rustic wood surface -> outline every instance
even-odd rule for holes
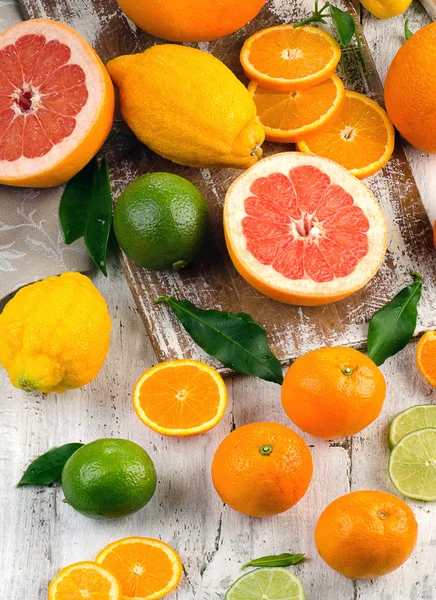
[[[188,178],[202,190],[210,206],[212,223],[210,236],[203,257],[178,274],[167,272],[156,273],[143,269],[122,256],[123,267],[157,356],[160,360],[187,357],[205,360],[221,369],[219,363],[208,357],[196,346],[166,305],[155,305],[152,300],[160,296],[172,295],[179,299],[186,298],[202,307],[248,313],[269,331],[272,350],[285,363],[318,345],[320,339],[327,343],[362,346],[366,338],[366,323],[372,313],[389,299],[409,278],[409,273],[419,263],[424,279],[433,283],[436,294],[436,266],[433,260],[432,233],[414,181],[399,140],[394,156],[382,172],[367,181],[386,214],[389,230],[389,252],[379,274],[359,293],[334,305],[312,308],[292,307],[269,299],[249,286],[234,269],[225,247],[222,223],[222,206],[226,191],[239,172],[231,169],[200,170],[180,167],[155,155],[137,141],[120,140],[110,155],[115,196],[136,177],[149,171],[171,171]],[[117,8],[116,0],[20,0],[25,18],[45,16],[61,20],[77,28],[95,47],[104,61],[120,54],[142,50],[155,43],[156,39],[136,29]],[[225,62],[245,82],[239,60],[239,50],[247,36],[263,27],[286,22],[295,22],[304,18],[313,7],[313,0],[287,1],[271,0],[257,18],[245,28],[229,37],[199,47],[211,52]],[[344,52],[339,71],[347,87],[367,94],[380,101],[384,93],[368,47],[364,42],[366,67],[360,59],[355,45]],[[436,326],[436,315],[425,299],[421,308],[421,321],[417,333],[424,328]],[[289,145],[265,144],[265,155],[289,149]],[[354,10],[351,0],[341,0],[344,9]]]
[[[185,567],[185,577],[178,591],[168,596],[168,600],[221,600],[226,587],[241,574],[240,566],[249,559],[269,553],[288,551],[307,553],[310,561],[294,569],[305,585],[308,600],[433,600],[436,596],[435,554],[436,540],[435,506],[410,501],[419,522],[419,541],[412,558],[400,570],[380,580],[351,582],[330,570],[317,555],[313,540],[313,524],[326,504],[343,493],[359,489],[378,489],[395,493],[387,476],[387,427],[393,416],[408,406],[436,401],[435,391],[420,377],[414,362],[415,343],[382,367],[388,382],[388,397],[381,417],[361,434],[333,445],[304,435],[312,450],[315,464],[314,480],[307,496],[293,509],[284,515],[264,520],[248,519],[223,506],[213,490],[209,474],[211,458],[219,442],[233,427],[259,420],[274,420],[289,424],[281,409],[279,387],[252,378],[234,377],[227,379],[230,401],[225,420],[209,434],[192,440],[175,440],[163,438],[145,428],[136,417],[130,403],[131,387],[143,370],[157,361],[144,332],[140,317],[118,263],[110,263],[108,280],[95,274],[94,281],[107,299],[113,322],[112,347],[102,372],[94,382],[80,390],[45,398],[34,394],[28,395],[12,388],[4,372],[0,372],[0,597],[6,600],[45,600],[48,582],[60,568],[75,561],[92,559],[105,544],[127,535],[142,535],[160,538],[174,545],[180,553]],[[142,445],[152,456],[160,476],[157,493],[147,508],[126,519],[114,522],[95,522],[79,515],[63,502],[60,488],[15,489],[14,485],[30,461],[51,447],[71,441],[89,442],[97,438],[111,436],[131,439]],[[402,42],[403,17],[381,23],[364,13],[363,26],[380,74],[383,79],[394,54]],[[436,159],[406,147],[425,204],[432,220],[436,219]],[[410,9],[411,28],[416,29],[428,22],[420,5]],[[426,287],[427,304],[436,312],[436,294]],[[288,0],[274,0],[278,11]],[[87,26],[92,40],[92,14]],[[42,0],[32,0],[31,5],[42,7]]]

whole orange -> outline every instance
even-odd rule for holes
[[[357,491],[343,496],[335,500],[325,508],[318,521],[315,530],[315,542],[321,558],[334,570],[350,578],[374,578],[387,574],[401,566],[410,556],[416,544],[418,527],[414,514],[406,502],[391,494],[378,491]]]
[[[293,423],[309,434],[326,439],[333,439],[353,435],[365,428],[379,416],[386,394],[386,383],[383,375],[374,362],[362,353],[354,349],[346,347],[326,347],[312,351],[296,360],[288,370],[282,388],[282,401],[284,409]]]
[[[436,105],[436,70],[435,66],[436,44],[436,23],[432,23],[417,31],[398,51],[388,71],[385,87],[385,102],[388,115],[393,123],[406,140],[419,149],[425,152],[436,153],[436,129],[435,125]]]
[[[263,517],[276,515],[287,510],[296,504],[305,494],[310,484],[313,471],[312,458],[308,446],[298,434],[286,426],[272,422],[247,424],[233,431],[222,441],[215,454],[212,465],[212,477],[215,488],[222,501],[238,512],[254,517]]]
[[[230,34],[242,27],[256,16],[264,5],[267,0],[117,0],[120,6],[126,14],[137,26],[155,36],[166,40],[180,42],[193,42],[210,41]]]

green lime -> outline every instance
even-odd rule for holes
[[[389,444],[391,449],[406,435],[411,432],[426,428],[436,428],[436,405],[430,404],[428,405],[418,405],[407,409],[396,416],[391,423],[389,435]]]
[[[197,256],[205,240],[209,216],[207,204],[201,192],[189,181],[176,175],[165,173],[153,173],[140,177],[128,186],[118,199],[114,214],[114,230],[119,245],[128,257],[141,266],[155,270],[178,269],[183,268]]]
[[[74,509],[88,517],[99,519],[119,518],[136,512],[148,503],[154,494],[157,482],[156,473],[153,462],[145,450],[135,443],[127,440],[119,439],[99,439],[82,447],[70,457],[64,467],[62,474],[62,486],[66,500]]]
[[[229,589],[225,596],[225,600],[305,600],[305,595],[302,583],[290,570],[278,567],[276,568],[262,568],[253,570],[239,578]]]
[[[403,496],[410,498],[429,502],[436,501],[436,428],[426,428],[405,435],[392,450],[389,463],[389,475],[394,485]]]

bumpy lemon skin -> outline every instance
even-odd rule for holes
[[[404,13],[410,5],[412,0],[361,0],[361,3],[367,10],[380,19],[388,19]]]
[[[109,62],[106,67],[119,90],[120,107],[123,118],[141,142],[158,154],[178,164],[194,167],[231,167],[245,169],[255,163],[262,154],[261,146],[265,138],[264,130],[256,121],[256,107],[247,89],[221,61],[207,53],[193,48],[171,44],[154,46],[139,54],[122,56]]]
[[[89,278],[77,273],[66,272],[59,276],[53,276],[23,288],[8,302],[0,316],[0,364],[8,373],[12,385],[26,391],[35,391],[47,394],[52,392],[61,393],[67,390],[83,386],[96,377],[103,364],[110,346],[111,321],[104,298],[94,286]]]

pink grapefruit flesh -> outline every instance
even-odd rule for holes
[[[386,224],[382,211],[369,189],[338,164],[323,158],[295,153],[283,153],[266,158],[239,177],[231,186],[226,197],[224,219],[227,245],[235,267],[248,282],[264,294],[281,301],[294,304],[311,305],[326,304],[346,297],[362,288],[375,275],[385,256],[387,239]]]
[[[55,185],[65,180],[64,173],[70,171],[62,163],[71,157],[71,162],[78,170],[86,164],[103,143],[109,131],[113,118],[113,99],[110,103],[111,87],[104,67],[92,49],[80,35],[70,28],[57,22],[40,19],[22,23],[0,34],[0,182],[18,185],[32,185],[32,179],[45,173],[49,185]],[[53,172],[56,166],[61,168],[59,175]],[[88,149],[81,145],[86,141]]]

